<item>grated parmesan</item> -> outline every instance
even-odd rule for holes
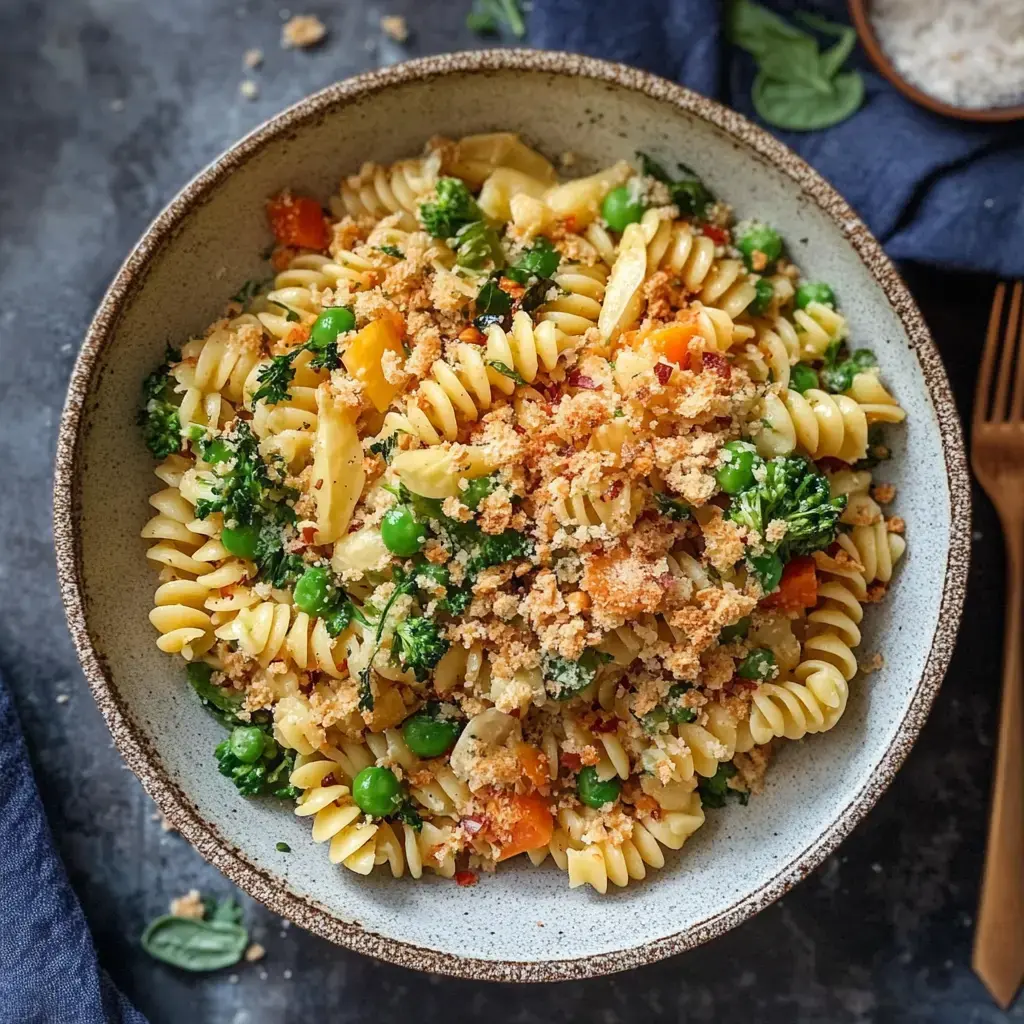
[[[879,42],[902,76],[923,91],[951,105],[976,109],[1011,105],[1024,99],[1024,4],[1019,0],[875,0],[870,11]]]

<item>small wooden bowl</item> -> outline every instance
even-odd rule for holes
[[[869,15],[870,0],[848,0],[848,6],[852,21],[865,50],[878,71],[909,99],[934,112],[964,121],[995,123],[1004,123],[1024,119],[1024,102],[1008,106],[984,108],[967,108],[948,104],[917,88],[900,75],[880,44]]]

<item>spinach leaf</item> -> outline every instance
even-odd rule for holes
[[[762,72],[755,77],[752,89],[752,99],[755,110],[767,122],[784,130],[807,131],[823,129],[839,123],[851,116],[859,109],[864,97],[864,84],[859,72],[848,72],[837,75],[832,81],[830,91],[824,94],[801,82],[771,79]]]
[[[249,942],[248,931],[238,923],[221,919],[208,921],[165,915],[151,922],[142,934],[141,941],[144,950],[155,958],[176,967],[193,972],[212,971],[239,963]]]
[[[476,315],[473,322],[477,329],[484,330],[493,323],[503,322],[510,312],[512,303],[510,295],[500,288],[497,277],[492,275],[479,291],[476,300]]]
[[[500,374],[509,378],[516,384],[523,387],[527,382],[517,371],[498,360],[487,360],[486,365],[494,369]]]

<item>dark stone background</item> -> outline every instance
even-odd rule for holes
[[[148,959],[137,942],[144,924],[190,886],[224,894],[231,886],[178,837],[162,833],[153,806],[117,756],[76,663],[59,604],[51,547],[50,494],[54,440],[67,377],[89,317],[123,256],[161,206],[204,164],[258,122],[315,89],[364,69],[412,56],[478,45],[463,26],[465,0],[310,2],[331,29],[327,43],[313,52],[282,51],[277,43],[284,13],[270,0],[219,3],[194,0],[5,0],[0,6],[0,140],[0,445],[0,667],[14,689],[49,818],[108,971],[153,1022],[249,1024],[329,1018],[333,1021],[445,1020],[744,1021],[810,1024],[911,1021],[962,1024],[1024,1018],[1024,1002],[1007,1018],[993,1007],[968,965],[982,856],[998,691],[1003,558],[995,517],[986,501],[977,498],[973,571],[959,649],[926,731],[890,790],[838,853],[782,901],[732,933],[690,954],[607,980],[519,988],[430,977],[371,961],[292,928],[246,899],[254,936],[269,950],[264,962],[209,976],[189,976]],[[967,414],[993,281],[909,266],[906,275],[942,348],[963,414]],[[264,49],[257,101],[241,99],[242,55],[250,46]],[[413,36],[404,48],[382,37],[379,17],[406,14]]]

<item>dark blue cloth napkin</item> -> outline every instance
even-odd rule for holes
[[[68,881],[47,824],[12,701],[0,677],[0,1020],[5,1024],[146,1024],[146,1020],[115,988],[101,968],[80,905]]]
[[[851,62],[864,73],[867,96],[858,114],[830,129],[805,133],[771,130],[826,177],[853,206],[895,259],[915,260],[950,268],[993,272],[1010,277],[1024,277],[1024,125],[973,125],[935,115],[908,101],[871,67],[858,49]],[[532,43],[540,48],[568,50],[635,65],[720,100],[756,121],[749,94],[756,67],[750,56],[725,42],[723,20],[725,0],[549,0],[534,0],[529,29]],[[769,0],[765,5],[786,16],[799,7],[848,24],[844,0],[820,0],[816,3]]]

